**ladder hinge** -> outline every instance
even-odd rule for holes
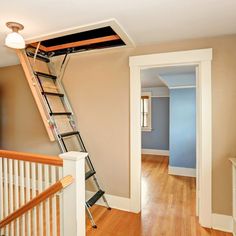
[[[48,120],[49,127],[52,129],[54,129],[54,122],[50,120]]]

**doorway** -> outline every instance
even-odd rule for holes
[[[142,154],[142,182],[141,191],[142,213],[148,215],[153,215],[155,210],[158,220],[158,213],[162,214],[163,217],[170,220],[176,217],[182,218],[181,209],[185,209],[185,217],[190,219],[192,215],[197,215],[198,206],[197,202],[196,189],[196,68],[195,66],[169,66],[167,67],[154,67],[141,70],[141,132]]]
[[[202,226],[211,228],[212,200],[212,195],[211,191],[212,187],[212,178],[211,174],[212,162],[211,144],[212,140],[211,120],[211,71],[212,49],[204,49],[200,50],[173,52],[138,56],[130,57],[130,140],[130,169],[131,179],[130,177],[131,201],[130,203],[132,212],[140,212],[141,208],[141,148],[140,107],[141,85],[140,75],[141,69],[156,67],[179,66],[196,66],[200,69],[197,74],[196,94],[197,112],[197,157],[198,163],[197,180],[198,178],[197,197],[199,200],[198,208],[199,212],[199,221]]]

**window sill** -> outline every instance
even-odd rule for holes
[[[143,129],[143,127],[141,131],[144,132],[150,132],[154,129],[150,128],[147,128]]]

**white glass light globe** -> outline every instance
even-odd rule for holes
[[[13,32],[8,34],[5,40],[5,45],[11,48],[17,49],[21,49],[25,48],[25,43],[24,39],[20,34],[16,32]]]

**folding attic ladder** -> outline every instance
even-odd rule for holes
[[[38,84],[44,105],[44,107],[49,117],[50,121],[50,126],[59,145],[62,152],[73,151],[78,151],[87,152],[86,148],[79,131],[78,130],[72,110],[60,81],[55,74],[55,72],[49,58],[41,52],[35,53],[35,49],[29,48],[25,50],[28,61],[31,66],[33,75],[35,80],[34,81]],[[103,191],[98,182],[96,175],[96,171],[88,154],[85,160],[86,166],[85,180],[92,179],[97,189],[97,191],[91,198],[86,201],[85,205],[88,216],[91,222],[93,228],[97,228],[92,215],[90,209],[101,197],[109,211],[111,209],[105,197],[105,191]],[[40,67],[48,68],[48,73],[43,72],[35,70],[35,63],[41,63]],[[63,62],[65,62],[65,56]]]

